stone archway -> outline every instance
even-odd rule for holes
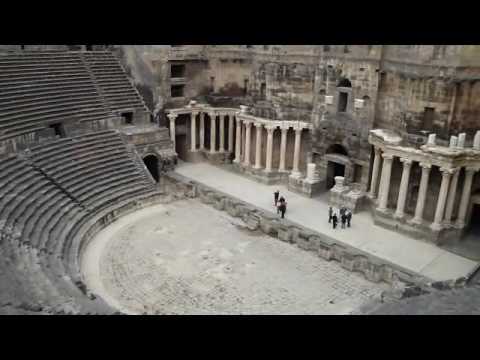
[[[327,169],[325,183],[327,191],[334,186],[335,182],[334,177],[339,176],[346,177],[349,167],[351,163],[348,157],[348,153],[344,146],[337,144],[333,144],[327,148],[325,157]]]
[[[156,182],[160,181],[159,180],[159,164],[158,157],[150,154],[151,155],[144,156],[143,161],[145,165]]]

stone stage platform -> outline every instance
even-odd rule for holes
[[[288,206],[286,217],[291,220],[306,227],[324,234],[346,244],[436,281],[448,280],[465,276],[474,271],[478,263],[447,251],[432,244],[413,239],[401,234],[374,225],[372,216],[366,211],[354,215],[351,228],[333,230],[328,221],[328,205],[326,195],[311,199],[288,191],[286,187],[281,185],[265,185],[206,163],[189,163],[179,162],[175,172],[183,176],[231,195],[260,208],[271,211],[275,211],[273,203],[273,193],[277,188],[286,199]]]

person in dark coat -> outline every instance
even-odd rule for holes
[[[329,218],[328,222],[331,223],[333,215],[333,210],[331,206],[329,208]]]
[[[278,200],[280,204],[279,206],[277,206],[277,214],[280,213],[280,206],[281,205],[285,202],[285,199],[282,195],[282,198],[281,196],[279,200]]]
[[[339,211],[340,215],[341,218],[342,214],[343,216],[345,212],[345,208],[342,206]]]
[[[278,202],[279,196],[279,190],[276,190],[274,193],[274,204],[276,207]]]
[[[346,218],[347,222],[347,226],[350,227],[351,225],[352,212],[349,209],[346,215],[348,217]]]
[[[338,221],[338,218],[335,212],[332,217],[333,230],[334,229],[335,229],[337,225]]]
[[[346,219],[347,221],[347,214],[346,216],[345,211],[341,216],[341,228],[345,229]]]
[[[286,202],[284,201],[282,202],[281,202],[278,208],[281,213],[281,218],[285,218],[284,217],[286,210]]]

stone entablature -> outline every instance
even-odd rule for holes
[[[412,161],[427,163],[431,165],[450,168],[459,167],[480,167],[480,149],[473,148],[467,148],[455,146],[441,146],[434,143],[423,145],[418,149],[412,147],[402,146],[402,138],[394,133],[378,129],[370,130],[369,143],[376,148],[381,149],[382,152],[387,153],[400,158],[407,158]]]
[[[393,218],[402,221],[403,226],[410,226],[430,231],[434,241],[438,241],[441,230],[460,229],[465,228],[467,211],[470,203],[472,183],[474,174],[480,169],[480,131],[475,137],[473,148],[464,148],[465,134],[460,134],[458,138],[453,136],[448,147],[435,145],[435,134],[430,134],[428,143],[418,149],[402,146],[402,138],[391,131],[377,129],[370,132],[369,141],[374,147],[375,153],[369,196],[372,200],[378,196],[376,212],[382,218],[389,217],[388,202],[390,187],[393,161],[396,156],[403,164],[402,174],[396,207]],[[429,226],[425,227],[424,211],[426,203],[431,170],[432,166],[437,166],[442,174],[441,183],[435,209],[434,220]],[[409,184],[411,167],[414,162],[418,162],[422,170],[414,216],[406,222],[405,205]],[[452,217],[457,189],[459,173],[462,168],[466,168],[456,222],[452,225]],[[380,182],[377,195],[377,183],[379,178]]]

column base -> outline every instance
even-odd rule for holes
[[[294,172],[292,171],[290,175],[290,177],[297,179],[300,179],[302,177],[302,173],[300,172]]]
[[[394,213],[393,218],[397,220],[401,220],[404,219],[405,215],[404,213]]]
[[[385,214],[389,213],[388,208],[378,208],[377,206],[376,211],[377,212],[381,212],[379,213]]]
[[[414,218],[407,222],[409,223],[409,224],[417,226],[421,226],[424,222],[423,219]]]
[[[466,223],[462,222],[456,222],[453,226],[454,228],[459,229],[463,229],[466,225]]]
[[[437,232],[442,230],[443,228],[442,224],[440,223],[435,223],[435,222],[430,225],[430,229],[433,231],[437,231]]]

